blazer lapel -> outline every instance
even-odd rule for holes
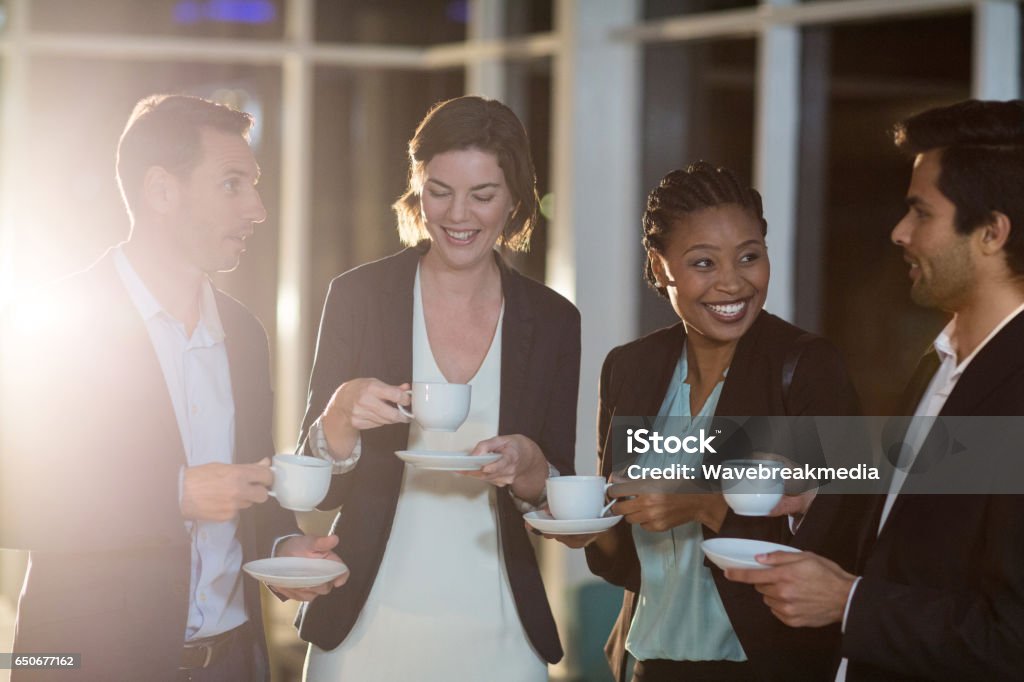
[[[654,428],[651,418],[657,415],[674,374],[673,369],[681,354],[685,338],[684,326],[680,323],[663,332],[651,337],[652,342],[632,364],[622,367],[621,379],[614,382],[610,389],[616,392],[610,395],[611,401],[615,406],[608,423],[604,449],[600,456],[601,473],[606,477],[630,462],[624,459],[626,451],[622,423],[616,429],[616,419],[625,419],[627,424],[647,428]]]
[[[1010,321],[975,357],[960,378],[941,411],[941,415],[970,415],[977,414],[976,410],[988,395],[1016,373],[1024,362],[1024,311]]]
[[[103,334],[92,338],[103,346],[87,356],[100,367],[109,367],[105,379],[114,383],[113,396],[124,401],[123,420],[131,435],[126,436],[127,442],[145,441],[145,449],[138,452],[147,459],[143,464],[147,483],[141,484],[154,491],[168,491],[165,481],[176,480],[179,468],[188,464],[166,380],[144,321],[133,304],[109,253],[96,266],[103,299],[106,303],[105,319],[94,322]],[[187,542],[187,533],[179,516],[171,516],[146,514],[149,539],[162,538],[169,543]],[[177,493],[172,498],[149,499],[155,509],[177,507]]]
[[[272,414],[259,414],[260,402],[255,391],[262,390],[251,372],[257,360],[253,355],[253,348],[246,338],[237,313],[231,306],[221,305],[224,294],[215,289],[218,312],[224,331],[224,343],[228,359],[229,375],[235,412],[234,424],[235,444],[234,463],[249,463],[273,452],[266,452],[265,444],[258,441],[258,430],[274,419]]]
[[[245,378],[246,372],[239,372],[240,368],[251,366],[246,361],[240,341],[240,335],[236,328],[235,320],[228,312],[225,306],[220,305],[220,292],[215,290],[218,311],[224,331],[224,340],[226,352],[228,358],[229,376],[235,415],[234,421],[235,451],[232,457],[233,463],[242,463],[238,453],[246,451],[245,446],[246,431],[242,425],[251,423],[247,418],[250,405],[248,398],[250,392],[244,389],[242,383]]]
[[[901,397],[902,410],[900,414],[894,417],[898,424],[897,429],[893,432],[895,437],[892,442],[898,443],[903,441],[919,404],[941,362],[935,348],[930,346],[918,363]],[[905,503],[906,495],[898,494],[890,511],[885,524],[880,530],[878,527],[887,497],[883,492],[875,496],[875,501],[872,511],[871,527],[877,531],[878,538],[885,537],[892,525],[889,521]],[[923,443],[929,442],[927,436]]]
[[[383,374],[380,378],[386,382],[395,385],[412,381],[413,294],[414,282],[421,254],[427,250],[418,245],[404,251],[393,272],[382,285],[386,303],[380,310],[371,312],[381,320],[383,354]]]
[[[510,268],[496,252],[496,261],[500,270],[504,300],[504,321],[502,326],[501,397],[499,412],[498,434],[522,432],[518,422],[522,400],[525,389],[526,374],[533,344],[535,316],[534,311],[522,289],[521,276]]]
[[[187,464],[185,452],[165,377],[145,324],[133,303],[115,268],[111,249],[95,265],[102,280],[102,286],[111,293],[106,297],[109,302],[108,332],[104,336],[105,342],[122,348],[114,353],[119,365],[114,375],[130,377],[130,381],[154,387],[152,402],[146,402],[146,415],[138,415],[136,422],[141,420],[157,432],[152,434],[154,443],[163,444],[157,448],[163,457],[172,458],[182,465]]]
[[[978,414],[977,409],[984,399],[1024,363],[1024,356],[1020,350],[1024,345],[1024,313],[1020,313],[1008,323],[978,354],[972,361],[961,377],[940,411],[940,416],[965,416]],[[940,364],[937,352],[932,347],[922,359],[909,384],[904,396],[906,415],[912,415]],[[899,494],[889,514],[891,520],[904,505],[906,496]],[[923,442],[922,450],[927,449],[932,437],[930,433]],[[892,524],[888,519],[880,537]],[[906,421],[909,426],[909,416]]]
[[[618,395],[611,395],[615,405],[614,417],[652,417],[657,415],[673,375],[673,368],[680,358],[686,336],[683,324],[680,323],[651,337],[652,343],[646,348],[644,353],[635,359],[632,365],[622,368],[622,380],[615,382],[612,389],[618,391]]]
[[[406,249],[382,284],[383,304],[379,310],[371,311],[368,317],[378,319],[380,333],[381,357],[377,378],[389,384],[396,385],[412,382],[413,291],[416,274],[421,255],[430,245],[426,242]],[[366,462],[372,465],[373,471],[368,474],[371,478],[380,478],[381,490],[394,490],[394,496],[390,510],[393,515],[393,504],[397,499],[405,463],[395,456],[367,458]],[[364,437],[370,449],[391,453],[404,448],[408,442],[409,424],[396,424],[365,432]]]
[[[756,381],[756,376],[752,369],[752,363],[762,363],[767,361],[764,356],[753,358],[754,352],[758,348],[764,317],[767,313],[762,310],[746,334],[740,338],[728,370],[715,414],[725,416],[738,416],[747,417],[760,416],[764,409],[755,409],[750,403],[754,399],[751,387]],[[780,373],[777,384],[782,385],[782,377]]]
[[[937,352],[932,345],[920,359],[901,398],[902,406],[901,414],[909,416],[913,415],[931,380],[941,363]]]

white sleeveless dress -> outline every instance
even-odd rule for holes
[[[501,554],[493,485],[450,472],[426,471],[406,465],[392,530],[375,582],[351,634],[336,648],[327,652],[311,644],[306,663],[305,679],[309,682],[340,682],[408,680],[446,682],[458,680],[487,680],[493,682],[526,682],[547,680],[547,666],[530,644],[517,613]],[[502,313],[488,354],[472,381],[471,409],[465,423],[455,433],[425,432],[414,422],[410,429],[408,449],[469,450],[480,441],[497,435],[499,417]],[[414,288],[413,357],[413,381],[446,382],[435,361],[429,346],[417,271]]]

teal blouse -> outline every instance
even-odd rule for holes
[[[638,660],[660,659],[694,661],[716,660],[745,661],[746,656],[727,615],[709,569],[704,564],[700,544],[703,540],[701,524],[695,521],[661,532],[649,532],[636,525],[631,528],[641,567],[641,588],[637,598],[637,606],[626,641],[626,649]],[[690,412],[690,386],[685,381],[688,371],[685,346],[659,411],[659,416],[693,418]],[[639,456],[636,463],[644,467],[663,467],[678,464],[700,465],[700,454],[689,454],[681,451],[677,454],[647,452]],[[720,380],[685,434],[672,434],[681,436],[696,435],[699,419],[714,416],[723,385]]]

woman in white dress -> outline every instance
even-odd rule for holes
[[[409,190],[394,204],[405,251],[341,275],[332,282],[323,314],[302,437],[306,453],[336,462],[331,491],[321,508],[342,507],[334,525],[352,575],[345,586],[308,604],[300,616],[300,635],[310,643],[306,680],[506,680],[513,682],[547,679],[547,664],[561,659],[562,649],[522,519],[523,509],[542,503],[547,477],[573,471],[580,342],[579,314],[569,301],[512,269],[494,247],[524,250],[537,217],[535,174],[524,127],[504,104],[476,97],[462,97],[436,105],[422,121],[410,143]],[[455,433],[426,432],[396,409],[411,404],[406,392],[412,382],[446,382],[472,385],[469,417]],[[500,454],[499,460],[469,473],[418,469],[395,456],[398,450],[441,450]]]

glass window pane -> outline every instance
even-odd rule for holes
[[[505,102],[521,120],[529,137],[532,156],[537,176],[537,190],[541,200],[541,209],[538,221],[531,235],[530,248],[526,253],[504,253],[516,268],[526,275],[541,282],[545,282],[549,219],[554,201],[551,184],[551,160],[550,146],[552,119],[552,59],[547,57],[533,59],[508,61],[507,65]]]
[[[319,0],[316,4],[316,40],[327,42],[389,44],[419,46],[462,41],[466,39],[469,10],[468,0],[418,0],[412,3],[405,0],[375,0],[368,2],[361,0]]]
[[[698,14],[747,7],[752,7],[758,5],[758,0],[645,0],[643,4],[643,17],[647,19],[654,19],[693,14]]]
[[[310,285],[312,293],[307,319],[318,319],[329,281],[336,275],[358,265],[386,256],[401,248],[391,205],[405,190],[408,169],[407,144],[417,125],[432,104],[463,94],[464,76],[462,69],[429,73],[386,70],[358,70],[321,66],[315,72],[313,183],[313,260]]]
[[[30,7],[30,22],[34,30],[64,32],[114,34],[148,34],[166,36],[211,37],[245,39],[273,39],[283,37],[284,0],[148,0],[144,2],[133,0],[32,0]]]
[[[520,36],[535,33],[549,32],[553,30],[553,24],[554,4],[553,0],[519,0],[512,2],[508,2],[506,6],[506,35],[511,36]]]
[[[889,414],[919,356],[943,323],[943,316],[910,304],[907,269],[899,249],[890,242],[889,233],[905,211],[903,198],[909,181],[911,164],[894,149],[889,131],[894,123],[917,111],[969,98],[972,31],[968,14],[873,24],[804,29],[804,99],[801,125],[800,244],[797,273],[798,308],[806,312],[801,324],[824,331],[845,353],[868,414]]]
[[[750,182],[752,170],[754,126],[756,42],[750,39],[652,45],[645,48],[643,58],[643,136],[641,201],[636,224],[627,228],[635,230],[637,241],[641,238],[640,216],[647,193],[670,171],[702,159],[731,169],[745,181]],[[641,325],[644,332],[679,320],[666,302],[652,290],[644,287],[641,302]],[[637,263],[637,276],[641,277],[642,263]]]

